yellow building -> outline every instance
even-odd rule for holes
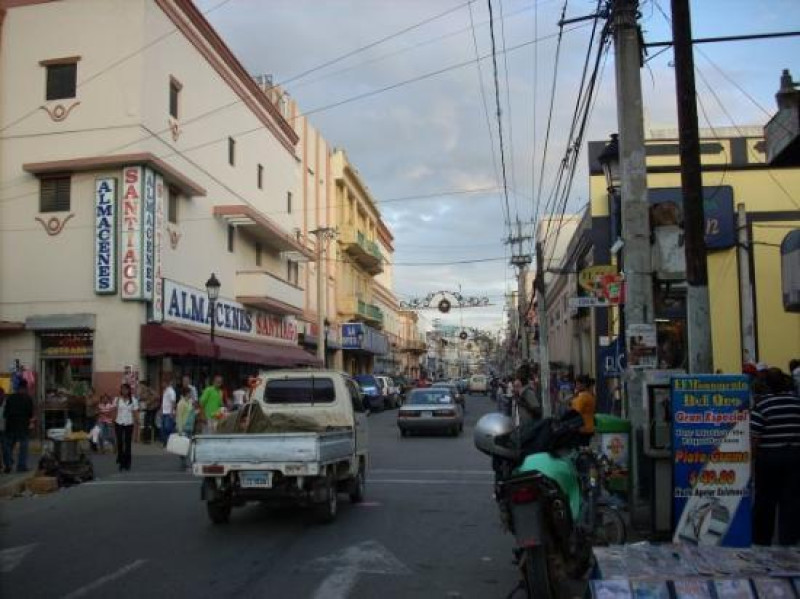
[[[714,368],[727,372],[740,372],[744,361],[763,362],[786,369],[790,359],[800,357],[800,313],[787,311],[782,300],[780,245],[789,233],[800,228],[800,167],[771,168],[767,166],[763,135],[759,128],[701,131],[701,153],[712,326]],[[667,132],[652,136],[647,142],[647,164],[653,250],[655,314],[659,340],[659,362],[661,367],[686,367],[685,284],[683,280],[681,220],[683,215],[677,134]],[[616,215],[597,157],[606,142],[591,142],[589,146],[591,207],[595,242],[603,238],[613,244]],[[614,311],[603,325],[611,338],[618,333],[618,315]],[[747,317],[748,288],[752,295],[752,318]],[[746,351],[749,343],[754,349]]]

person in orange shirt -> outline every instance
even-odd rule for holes
[[[592,389],[595,381],[585,374],[577,376],[575,387],[576,393],[571,402],[570,408],[581,414],[584,424],[580,429],[580,433],[589,437],[595,433],[595,424],[594,419],[596,408],[596,399]]]

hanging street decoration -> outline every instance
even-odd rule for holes
[[[400,308],[408,310],[418,310],[435,309],[445,314],[454,308],[474,308],[490,306],[489,298],[485,296],[465,296],[456,291],[439,290],[441,291],[430,292],[426,296],[413,298],[406,301],[400,301]]]

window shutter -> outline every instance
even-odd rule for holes
[[[40,212],[65,212],[70,210],[71,177],[67,176],[65,177],[55,177],[42,179],[40,185]]]

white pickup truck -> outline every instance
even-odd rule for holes
[[[206,502],[209,518],[216,524],[227,522],[233,507],[243,505],[249,501],[286,502],[312,506],[319,520],[328,523],[336,518],[338,507],[337,494],[345,491],[355,503],[364,498],[367,463],[367,426],[362,394],[358,385],[343,373],[325,370],[262,371],[248,403],[222,423],[215,434],[194,436],[190,450],[193,475],[203,478],[201,498]]]

